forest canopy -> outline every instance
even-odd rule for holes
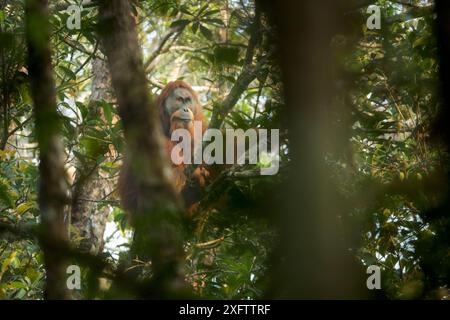
[[[187,298],[218,299],[307,298],[450,299],[449,139],[448,112],[450,105],[450,5],[444,0],[356,0],[338,1],[200,0],[84,1],[0,0],[0,299],[70,299]],[[187,111],[220,133],[232,129],[248,132],[279,134],[277,144],[268,138],[267,153],[259,153],[254,164],[190,164],[180,168],[170,162],[170,137],[165,134],[184,121],[167,114],[168,99],[176,92],[199,104]],[[378,288],[369,288],[369,266],[376,266],[381,274]],[[273,175],[259,174],[275,163],[279,170]],[[131,197],[136,206],[127,206],[123,198]],[[121,192],[120,177],[128,182]],[[168,129],[160,121],[168,116]]]

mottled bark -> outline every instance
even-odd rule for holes
[[[81,241],[77,244],[80,248],[93,254],[100,254],[103,250],[104,242],[103,237],[109,212],[109,207],[105,206],[99,209],[96,201],[100,201],[109,195],[113,189],[112,183],[102,176],[95,161],[91,161],[83,166],[80,165],[77,169],[75,179],[71,211],[71,219],[72,229],[71,236],[81,237]],[[89,111],[98,117],[102,117],[102,111],[96,106],[95,102],[103,100],[106,101],[111,101],[110,90],[110,77],[106,61],[93,56],[92,63],[92,71],[93,77],[89,107]]]
[[[153,291],[149,295],[153,297],[163,297],[184,286],[183,275],[180,271],[184,260],[182,244],[181,208],[179,199],[175,192],[169,167],[169,161],[165,152],[163,136],[158,111],[155,104],[151,102],[142,60],[141,49],[138,44],[137,35],[129,1],[118,0],[116,1],[100,1],[99,16],[100,36],[107,56],[114,89],[119,105],[119,112],[124,127],[125,141],[127,145],[127,160],[130,166],[130,177],[137,188],[137,211],[131,213],[135,230],[135,234],[132,252],[141,257],[150,257],[152,264],[153,280],[155,284]]]
[[[41,218],[42,232],[41,244],[44,254],[46,273],[46,279],[45,298],[50,299],[63,299],[69,297],[66,288],[66,263],[63,257],[53,248],[67,242],[67,234],[64,222],[64,207],[67,202],[68,191],[64,163],[64,153],[61,139],[59,135],[60,121],[56,106],[56,93],[51,60],[50,39],[50,30],[47,1],[43,0],[26,0],[26,31],[28,50],[28,66],[31,82],[31,91],[34,103],[36,134],[40,152],[39,159],[40,180],[39,185],[39,206]]]

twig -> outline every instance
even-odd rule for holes
[[[216,246],[222,241],[225,239],[225,236],[219,237],[221,238],[216,239],[201,243],[198,243],[194,245],[197,248],[204,249],[208,249],[212,248]]]
[[[147,74],[148,73],[150,72],[154,69],[155,65],[156,58],[163,52],[163,49],[166,50],[164,47],[170,38],[171,39],[173,36],[173,40],[171,43],[172,45],[174,42],[174,40],[176,40],[184,29],[184,27],[174,27],[176,28],[171,28],[169,32],[163,37],[160,43],[157,48],[147,60],[144,64],[144,68]],[[170,48],[170,43],[169,45]]]

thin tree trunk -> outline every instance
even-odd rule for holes
[[[103,237],[107,221],[108,215],[110,210],[107,205],[97,210],[97,202],[87,200],[100,200],[105,198],[112,190],[112,183],[100,175],[99,169],[95,161],[91,161],[87,166],[85,165],[77,168],[75,179],[71,211],[71,223],[74,228],[76,235],[82,238],[79,244],[81,249],[94,254],[98,254],[103,251],[104,243]],[[89,107],[89,112],[93,112],[96,116],[101,117],[102,113],[96,105],[95,102],[103,100],[106,101],[111,101],[110,90],[110,77],[106,61],[94,56],[92,60],[92,71],[93,77]]]
[[[39,159],[40,182],[39,187],[39,207],[41,216],[42,234],[41,243],[44,254],[46,273],[46,281],[45,298],[50,299],[64,299],[69,297],[66,286],[66,262],[56,248],[67,242],[67,235],[64,222],[64,207],[67,202],[67,184],[65,171],[63,163],[64,153],[61,139],[59,135],[60,123],[56,107],[56,94],[51,61],[50,38],[50,30],[47,1],[43,0],[26,0],[26,32],[28,48],[28,62],[36,124],[36,134],[40,152]]]

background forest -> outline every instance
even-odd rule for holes
[[[194,87],[212,128],[253,128],[280,129],[280,172],[274,176],[259,176],[255,170],[274,159],[259,159],[258,166],[218,167],[216,178],[203,190],[199,214],[183,229],[183,274],[188,292],[201,298],[236,299],[330,297],[372,297],[394,299],[449,299],[450,241],[448,206],[448,126],[445,99],[450,89],[444,73],[448,65],[439,57],[449,58],[450,31],[442,32],[449,23],[449,6],[442,3],[440,12],[430,0],[277,1],[223,0],[144,0],[131,3],[149,94],[155,98],[169,81],[181,79]],[[34,18],[33,5],[44,1],[0,0],[0,299],[37,299],[67,297],[67,293],[48,293],[55,278],[47,276],[51,263],[63,258],[65,263],[81,266],[81,290],[69,291],[72,299],[148,297],[147,290],[134,290],[154,277],[151,262],[130,255],[134,235],[119,201],[117,182],[125,150],[124,132],[116,86],[111,83],[107,32],[114,34],[116,29],[101,30],[101,10],[109,6],[95,1],[49,1],[49,17]],[[47,29],[52,56],[49,73],[54,79],[55,114],[36,111],[36,106],[51,90],[52,83],[30,71],[45,44]],[[53,140],[44,141],[57,121],[62,151],[61,168],[39,166],[43,155],[51,155]],[[340,287],[340,280],[365,287],[369,264],[381,267],[381,289],[374,293]],[[367,29],[367,7],[373,3],[381,8],[381,29]],[[167,286],[167,282],[149,282],[150,296],[178,297],[159,286]],[[42,213],[60,200],[63,222]],[[83,5],[79,28],[67,10],[70,4]],[[59,197],[48,197],[50,205],[45,207],[45,190],[67,190]],[[140,270],[135,287],[126,279],[131,270]],[[61,239],[68,247],[53,247]],[[26,56],[35,43],[37,49]]]

